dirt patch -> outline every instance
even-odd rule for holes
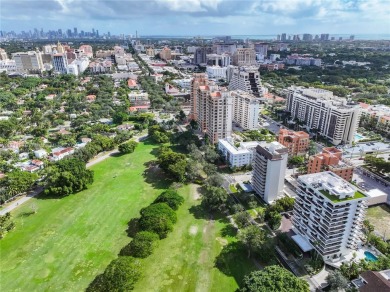
[[[227,245],[228,243],[229,242],[225,239],[220,237],[217,237],[216,240],[223,246]]]
[[[198,227],[194,225],[190,227],[189,231],[190,235],[196,235],[198,231]]]
[[[192,184],[191,187],[191,192],[193,195],[193,199],[195,200],[199,200],[201,199],[201,195],[199,191],[200,187],[198,185],[194,184]]]

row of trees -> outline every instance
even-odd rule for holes
[[[377,172],[381,172],[385,174],[388,173],[390,173],[390,161],[384,161],[386,160],[382,157],[378,157],[371,155],[366,155],[364,159],[365,163],[370,167],[372,168]]]
[[[128,291],[133,290],[135,284],[142,275],[142,262],[138,259],[147,257],[152,254],[157,245],[159,240],[165,238],[172,229],[177,220],[175,212],[184,201],[184,200],[175,190],[169,189],[158,196],[152,204],[140,211],[141,217],[135,220],[134,219],[129,222],[131,236],[133,237],[132,241],[121,250],[118,258],[113,260],[107,267],[103,273],[99,275],[92,281],[87,289],[88,292],[109,291]]]
[[[5,235],[11,230],[15,227],[15,223],[13,221],[10,213],[8,212],[4,215],[0,215],[0,239],[4,238]]]

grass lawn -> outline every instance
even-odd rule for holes
[[[16,210],[13,214],[16,224],[16,228],[0,241],[1,260],[0,271],[0,283],[1,291],[83,291],[97,274],[101,273],[112,259],[116,257],[121,248],[131,240],[126,235],[127,223],[131,218],[138,216],[140,209],[150,204],[155,198],[167,185],[161,177],[155,174],[149,174],[144,178],[145,162],[154,159],[153,150],[156,146],[141,142],[133,154],[109,158],[91,167],[95,172],[95,182],[90,188],[77,194],[60,199],[48,199],[40,198],[32,199]],[[31,214],[31,205],[37,206],[39,211],[35,214]]]
[[[251,260],[247,259],[247,251],[235,241],[235,231],[224,217],[214,216],[213,220],[209,220],[209,214],[201,208],[195,185],[187,185],[180,192],[185,198],[185,203],[177,210],[178,221],[175,225],[173,232],[169,234],[167,238],[161,241],[151,256],[143,260],[144,272],[143,278],[136,284],[135,291],[235,291],[239,286],[244,276],[256,268]]]
[[[367,219],[375,226],[375,230],[381,234],[384,235],[385,233],[387,238],[388,238],[390,234],[390,208],[385,204],[367,208],[366,220]]]

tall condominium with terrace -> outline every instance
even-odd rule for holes
[[[260,74],[257,67],[244,67],[228,66],[227,71],[227,80],[229,83],[229,90],[236,90],[238,89],[246,92],[252,94],[257,97],[262,97],[262,90],[261,85]]]
[[[293,86],[288,89],[287,107],[287,111],[291,113],[292,120],[297,119],[305,124],[307,129],[312,130],[316,130],[321,135],[329,139],[330,142],[335,145],[343,144],[352,145],[357,128],[359,123],[361,111],[360,106],[349,103],[346,99],[333,96],[333,92],[321,89],[297,87]]]
[[[286,171],[288,155],[288,149],[276,141],[270,143],[262,143],[261,145],[257,146],[254,154],[252,184],[255,191],[265,202],[270,203],[276,200],[278,196],[282,196],[283,194],[284,180]]]
[[[298,132],[285,129],[280,129],[278,137],[278,142],[287,148],[288,150],[289,155],[303,155],[307,153],[309,146],[309,144],[310,138],[308,133],[302,131],[298,131]]]
[[[309,157],[308,170],[308,174],[321,172],[325,170],[329,170],[347,181],[351,181],[352,179],[354,167],[351,163],[342,160],[342,151],[334,147],[325,147],[322,152],[313,156]]]
[[[220,139],[218,142],[218,148],[221,152],[226,161],[230,167],[240,167],[252,165],[255,148],[261,143],[256,141],[246,142],[240,142],[236,144],[234,143],[233,139],[231,137],[224,139]]]
[[[231,92],[234,102],[233,117],[233,121],[237,123],[241,128],[248,130],[253,130],[258,128],[259,110],[260,105],[260,101],[253,95],[245,92],[241,90],[237,90]]]
[[[316,251],[323,257],[324,261],[330,264],[338,262],[358,247],[362,234],[360,230],[365,216],[366,202],[367,196],[357,190],[354,186],[330,171],[318,173],[303,175],[297,178],[297,195],[294,207],[293,216],[293,230],[305,240],[309,242]]]

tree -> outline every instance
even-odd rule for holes
[[[155,247],[159,238],[158,234],[151,232],[146,231],[142,231],[137,233],[132,241],[121,250],[121,256],[132,256],[138,258],[145,258],[152,254],[153,250]]]
[[[274,265],[265,267],[262,271],[256,271],[252,272],[244,278],[243,282],[243,286],[239,291],[246,292],[281,292],[294,291],[309,292],[309,286],[307,282],[295,276],[287,270],[279,266]]]
[[[250,225],[251,216],[246,211],[242,211],[238,213],[236,213],[233,217],[235,222],[239,228],[244,228]]]
[[[103,274],[98,275],[89,286],[86,290],[88,292],[100,292],[113,291],[117,292],[128,291],[133,290],[135,284],[141,276],[141,262],[137,259],[127,256],[121,256],[115,259],[108,265]]]
[[[297,166],[304,164],[305,161],[304,156],[294,156],[290,158],[289,158],[288,162],[290,165]]]
[[[133,141],[128,141],[130,142],[120,144],[118,147],[119,152],[122,154],[124,154],[133,153],[135,149],[138,144],[137,142]]]
[[[265,240],[265,231],[257,226],[253,225],[250,225],[242,230],[239,234],[239,239],[248,249],[248,259],[250,256],[252,251],[253,252],[259,252]]]
[[[224,188],[219,187],[207,186],[203,192],[202,193],[202,203],[206,206],[211,210],[220,210],[220,211],[225,208],[226,202],[227,202],[228,194]]]
[[[329,284],[331,289],[330,291],[337,291],[345,289],[348,287],[348,283],[349,281],[344,277],[340,271],[336,270],[335,271],[331,271],[328,275],[326,279],[327,283]]]
[[[173,226],[177,220],[176,213],[165,203],[157,203],[149,206],[141,210],[141,217],[139,221],[139,225],[141,230],[154,232],[158,234],[160,238],[165,238],[169,232],[173,230]]]
[[[31,173],[23,171],[17,170],[13,170],[15,171],[10,172],[5,179],[1,184],[5,186],[8,191],[8,193],[11,197],[23,192],[25,192],[30,189],[38,178],[38,175],[35,173]]]
[[[14,221],[13,223],[11,215],[8,211],[5,215],[0,215],[0,239],[2,239],[6,234],[8,232],[14,228],[15,226]]]
[[[217,173],[213,173],[215,174],[211,174],[206,180],[206,184],[210,186],[214,186],[216,187],[221,186],[224,181],[223,177],[219,174]]]
[[[268,223],[273,230],[277,229],[280,225],[282,217],[281,214],[280,214],[276,212],[272,212],[269,214],[269,218],[267,219]]]
[[[49,169],[47,177],[46,187],[45,193],[56,196],[65,196],[74,193],[78,192],[87,188],[87,186],[93,182],[93,171],[86,169],[85,163],[77,159],[72,158],[61,160],[55,164]]]
[[[165,191],[158,196],[155,200],[154,203],[166,203],[171,209],[176,210],[178,209],[181,204],[183,204],[184,200],[183,197],[178,194],[175,190],[170,189],[166,191]]]
[[[187,167],[187,162],[186,155],[180,153],[176,153],[174,152],[170,149],[166,147],[162,147],[159,152],[158,159],[157,159],[160,166],[166,173],[181,182],[185,180],[186,169]]]

